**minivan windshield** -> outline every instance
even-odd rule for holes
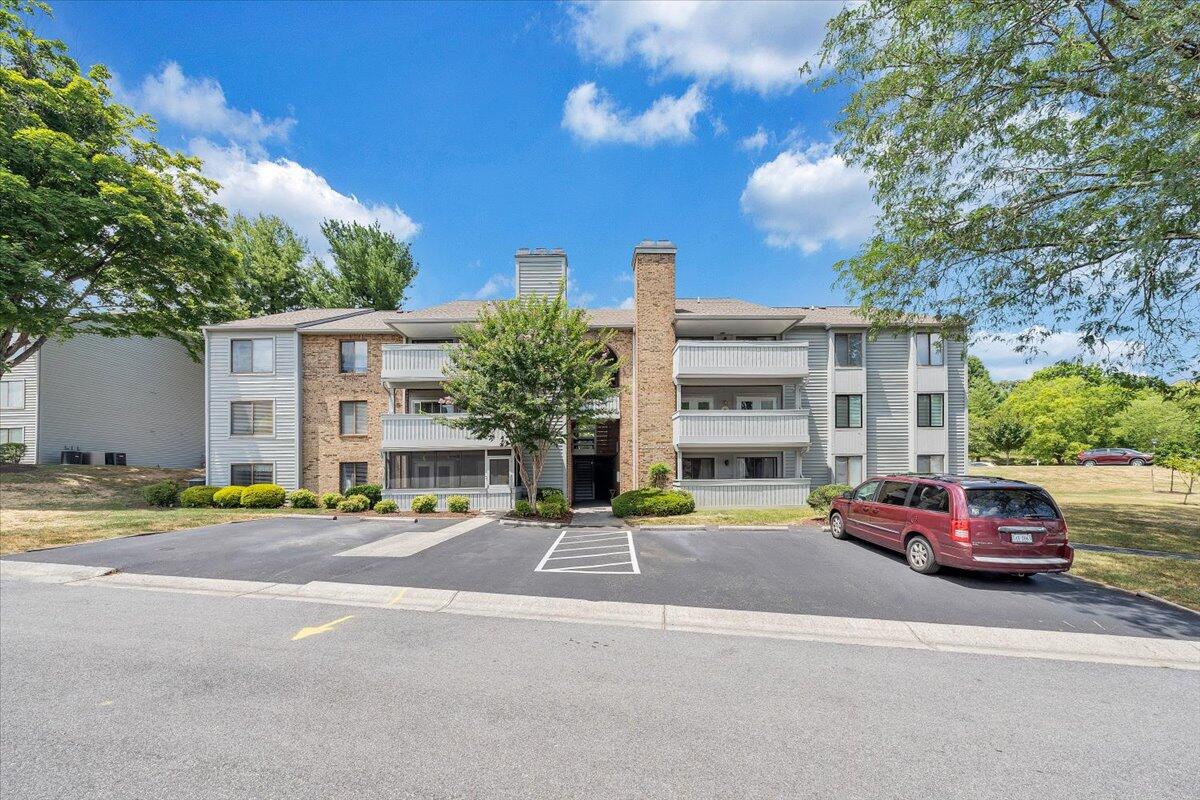
[[[988,488],[984,489],[968,489],[965,493],[970,517],[995,518],[1058,519],[1057,509],[1044,491],[1037,489],[1012,488]]]

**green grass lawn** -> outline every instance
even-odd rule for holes
[[[249,509],[183,508],[159,509],[148,506],[141,497],[141,489],[147,485],[167,478],[182,482],[200,475],[199,471],[130,467],[40,466],[29,470],[0,472],[0,555],[53,546],[71,544],[138,533],[159,532],[265,517],[280,513],[300,513],[293,509]]]
[[[648,527],[666,525],[710,525],[799,524],[815,519],[820,519],[823,515],[807,506],[802,508],[762,508],[703,509],[684,515],[664,517],[629,517],[630,524]]]

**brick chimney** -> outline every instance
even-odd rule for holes
[[[676,390],[673,377],[674,323],[676,292],[675,268],[676,248],[673,242],[644,240],[634,248],[632,263],[634,274],[634,305],[635,317],[633,371],[633,478],[635,487],[648,485],[647,470],[650,464],[661,461],[669,465],[674,477],[676,460],[672,437],[672,417],[676,409]]]

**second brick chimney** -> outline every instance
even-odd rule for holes
[[[676,391],[673,376],[675,293],[676,246],[671,242],[646,240],[635,246],[633,254],[635,323],[633,369],[633,486],[647,486],[647,470],[650,464],[660,461],[669,464],[674,478],[676,462],[672,436],[672,417],[676,409]]]

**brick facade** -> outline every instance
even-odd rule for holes
[[[674,321],[676,300],[675,247],[638,245],[633,254],[636,347],[635,360],[636,382],[636,407],[627,418],[622,407],[622,425],[629,419],[635,441],[630,449],[633,458],[630,468],[633,480],[627,488],[635,488],[646,483],[649,464],[660,462],[668,464],[674,478],[676,458],[672,437],[672,418],[676,408],[676,391],[672,367],[675,340]]]
[[[619,330],[614,332],[609,346],[620,361],[619,374],[619,383],[621,391],[619,398],[619,411],[620,415],[619,436],[618,482],[622,491],[634,487],[633,456],[633,430],[632,421],[633,397],[632,393],[633,377],[633,332],[628,330]]]
[[[340,490],[340,464],[344,462],[366,462],[368,482],[382,484],[384,479],[380,444],[382,440],[382,416],[389,411],[388,391],[381,384],[382,344],[403,343],[404,339],[400,334],[309,334],[301,336],[302,400],[301,485],[318,493],[335,492]],[[367,434],[360,436],[342,436],[340,432],[340,402],[367,400]],[[341,341],[367,341],[368,357],[366,374],[344,374],[339,372]]]

